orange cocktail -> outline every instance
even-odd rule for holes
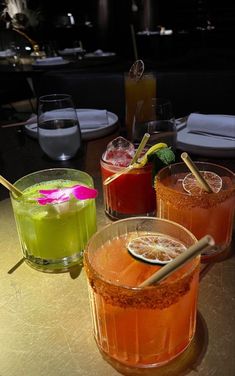
[[[191,261],[160,283],[152,286],[142,288],[138,286],[157,270],[162,267],[137,260],[128,251],[130,240],[147,235],[161,235],[170,242],[178,242],[178,247],[184,250],[196,242],[196,238],[183,227],[172,222],[154,218],[140,217],[118,221],[107,226],[93,236],[85,252],[84,263],[89,282],[89,288],[95,340],[104,358],[120,371],[128,368],[134,375],[138,368],[138,375],[141,369],[163,365],[180,354],[186,349],[193,337],[195,332],[198,289],[199,257]]]
[[[211,185],[215,192],[211,193],[207,193],[198,187],[195,183],[186,177],[189,173],[188,167],[183,163],[174,164],[159,171],[156,180],[157,210],[157,216],[177,222],[190,230],[198,239],[207,234],[213,236],[218,247],[216,252],[203,255],[203,259],[206,261],[228,248],[232,237],[232,232],[235,202],[235,176],[233,172],[221,166],[209,163],[199,162],[194,163],[202,173],[206,174],[206,181],[209,176],[208,184]]]
[[[137,102],[144,100],[145,106],[145,111],[151,111],[151,107],[152,99],[156,97],[156,78],[153,73],[146,73],[138,80],[131,78],[127,73],[125,76],[125,92],[126,114],[126,121],[125,119],[127,133],[127,137],[132,141],[133,136],[132,132],[133,122],[136,111]],[[144,118],[148,118],[148,113],[144,113]]]

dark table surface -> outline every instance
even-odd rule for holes
[[[7,61],[7,59],[0,59],[0,74],[8,73],[10,75],[15,75],[36,76],[46,71],[51,70],[77,70],[81,71],[110,72],[120,72],[128,71],[130,67],[133,62],[122,58],[117,56],[113,57],[106,57],[98,56],[93,58],[91,57],[86,57],[82,59],[73,59],[64,57],[66,64],[58,65],[40,65],[36,66],[34,60],[29,57],[21,59],[19,64],[14,66]]]
[[[54,161],[50,159],[44,154],[39,145],[37,139],[32,138],[25,133],[24,126],[5,127],[0,125],[0,174],[2,175],[11,182],[15,181],[19,178],[34,171],[50,168],[59,168],[65,167],[85,170],[90,174],[95,177],[99,174],[99,163],[101,155],[107,144],[110,140],[117,136],[118,129],[112,134],[99,138],[88,141],[83,140],[81,149],[73,159],[66,161]],[[5,188],[0,185],[0,200],[9,197],[8,193]]]
[[[80,150],[75,158],[68,161],[53,161],[45,156],[40,147],[37,140],[30,137],[25,133],[23,126],[5,127],[0,127],[0,163],[1,175],[12,182],[16,181],[19,178],[31,172],[43,169],[55,167],[69,167],[83,170],[86,169],[89,174],[96,176],[100,172],[99,161],[102,153],[109,140],[113,139],[117,133],[109,135],[101,138],[83,142],[82,149]],[[235,159],[227,158],[205,157],[191,154],[192,160],[207,161],[223,165],[231,170],[235,173]],[[0,200],[8,196],[6,189],[0,186]],[[178,150],[176,154],[176,159],[180,162],[180,150]]]

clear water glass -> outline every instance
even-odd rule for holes
[[[38,109],[38,135],[39,143],[42,149],[47,156],[54,160],[67,160],[74,157],[81,146],[81,133],[77,113],[70,95],[64,94],[54,94],[50,95],[46,95],[39,98]]]
[[[135,116],[133,123],[133,136],[134,142],[140,142],[146,132],[150,134],[149,144],[153,144],[163,142],[170,146],[174,149],[176,145],[177,135],[174,116],[171,101],[167,99],[159,98],[152,98],[151,102],[143,100],[137,102]]]

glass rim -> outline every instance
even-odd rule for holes
[[[50,94],[44,95],[39,97],[39,102],[56,102],[60,100],[60,101],[67,100],[72,100],[72,96],[69,94],[60,94],[54,93],[56,94]]]
[[[151,97],[149,101],[149,99],[141,99],[136,102],[138,104],[136,105],[141,104],[149,103],[153,106],[155,105],[157,107],[164,107],[169,106],[172,111],[172,103],[171,99],[170,99],[166,97],[161,97],[153,96],[155,97]]]
[[[142,77],[141,75],[141,79],[143,77],[149,76],[151,75],[156,81],[156,74],[154,70],[150,70],[148,71],[144,71]],[[131,77],[130,78],[129,71],[125,71],[124,74],[125,79],[126,77],[130,79],[131,80],[138,82],[139,81],[134,80],[136,79]]]
[[[91,180],[92,184],[93,182],[94,184],[92,176],[87,173],[87,172],[80,170],[69,168],[64,167],[60,168],[52,168],[35,171],[26,175],[25,175],[14,182],[13,185],[17,187],[17,184],[21,182],[25,179],[44,173],[51,172],[55,171],[56,172],[70,171],[71,172],[81,173],[83,176]],[[21,197],[17,197],[17,198],[13,196],[12,192],[8,192],[10,193],[10,197],[14,200],[19,200],[20,198]],[[54,205],[58,205],[61,203],[53,203],[53,207]]]
[[[125,168],[129,166],[122,166],[114,165],[104,159],[104,156],[107,150],[107,148],[102,154],[100,158],[100,161],[109,166],[112,166],[116,168],[120,168],[124,169]],[[142,151],[142,154],[144,151],[144,153],[148,151],[148,149],[153,145],[151,145],[147,143]],[[133,142],[135,143],[131,143],[135,146],[135,149],[136,151],[140,143],[136,142]],[[146,166],[148,165],[148,166],[150,165],[149,161],[146,165],[140,168],[137,168],[140,170]]]
[[[91,263],[89,259],[89,252],[88,247],[89,249],[91,243],[101,234],[99,233],[105,232],[108,228],[112,226],[116,226],[120,223],[129,222],[135,220],[151,220],[158,221],[170,224],[172,224],[182,230],[189,235],[194,242],[193,244],[197,242],[197,238],[185,227],[173,221],[161,218],[155,217],[141,216],[139,217],[134,217],[122,219],[116,221],[108,224],[99,229],[95,234],[93,234],[89,241],[84,250],[84,258],[87,264],[93,275],[105,284],[110,286],[114,286],[125,290],[126,291],[132,291],[137,292],[142,291],[148,289],[155,289],[161,287],[162,285],[161,283],[159,284],[147,286],[146,287],[130,286],[116,283],[107,279],[100,274],[96,270]],[[174,281],[168,282],[168,285],[173,285],[177,283],[181,280],[186,276],[190,274],[193,268],[190,268],[189,270],[181,275],[180,278]],[[199,257],[198,255],[195,259]]]
[[[101,166],[102,165],[107,166],[107,168],[109,167],[114,170],[117,171],[127,168],[130,164],[128,166],[124,166],[114,165],[109,162],[104,160],[103,157],[104,153],[103,153],[100,159]],[[147,162],[144,166],[140,167],[133,168],[129,171],[127,171],[126,170],[125,175],[127,175],[133,171],[136,170],[142,171],[148,169],[152,168],[152,166],[151,162]]]
[[[182,191],[178,190],[173,187],[167,185],[162,181],[161,176],[163,174],[167,171],[169,171],[169,176],[172,176],[173,174],[182,173],[190,174],[192,172],[188,168],[186,164],[182,161],[177,163],[171,164],[160,169],[156,175],[155,180],[155,191],[159,185],[159,189],[164,189],[166,192],[173,193],[178,196],[184,197],[191,202],[194,202],[203,196],[200,194],[191,195],[188,191]],[[213,170],[216,168],[221,169],[221,171],[226,172],[228,176],[232,179],[232,186],[225,189],[222,189],[218,192],[212,192],[207,196],[203,195],[204,199],[207,198],[208,200],[213,197],[221,197],[229,192],[233,193],[235,186],[235,173],[226,167],[214,163],[206,162],[194,161],[195,165],[198,167],[200,172],[200,165],[212,167],[212,172],[216,172]],[[185,167],[185,170],[177,171],[177,167]],[[171,170],[176,167],[176,171]],[[217,172],[218,175],[218,170]]]
[[[215,163],[200,161],[194,161],[194,164],[199,165],[207,165],[215,167],[228,172],[230,174],[235,177],[235,172],[234,172],[228,168],[222,165],[217,164]],[[185,166],[186,170],[187,169],[188,173],[190,173],[190,171],[185,163],[182,161],[183,162],[179,162],[175,163],[165,166],[159,170],[156,176],[156,179],[160,180],[158,175],[165,171],[175,167]]]

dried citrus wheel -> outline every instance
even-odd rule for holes
[[[131,239],[127,246],[129,253],[137,259],[141,261],[144,261],[148,263],[155,264],[167,264],[175,258],[180,254],[186,250],[185,246],[174,238],[159,234],[154,235],[145,235]]]
[[[184,178],[182,183],[184,190],[193,195],[199,195],[205,192],[205,191],[200,185],[192,173],[188,173]],[[222,179],[216,173],[209,171],[200,171],[201,174],[206,181],[209,185],[214,193],[217,193],[221,190],[222,186]]]
[[[141,60],[136,60],[132,66],[131,67],[129,71],[129,76],[137,81],[141,78],[144,72],[144,62]]]

